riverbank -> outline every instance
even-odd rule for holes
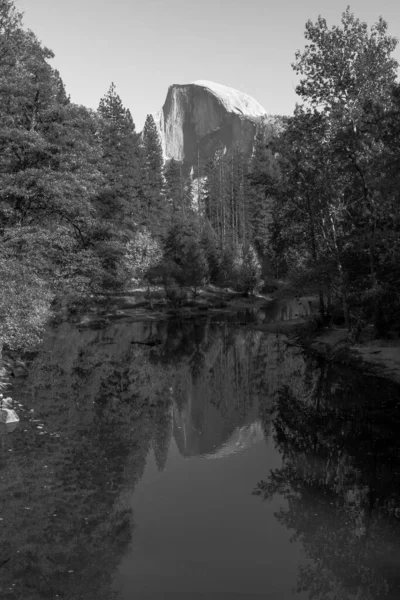
[[[262,294],[246,297],[242,293],[231,290],[224,290],[212,285],[208,285],[198,290],[196,296],[186,300],[178,306],[173,306],[168,302],[163,287],[152,287],[150,293],[146,287],[133,289],[110,295],[93,317],[97,319],[114,320],[125,318],[136,321],[151,320],[161,320],[176,317],[186,318],[200,316],[206,313],[224,312],[231,313],[248,309],[257,309],[269,304],[272,299],[271,295]],[[90,312],[79,316],[82,324],[89,324],[92,320]]]
[[[400,384],[400,341],[374,340],[359,344],[351,344],[346,329],[339,327],[315,331],[315,322],[311,315],[317,312],[316,299],[312,297],[292,298],[282,298],[280,294],[259,294],[248,297],[232,290],[223,290],[215,286],[209,285],[200,289],[195,297],[187,300],[177,307],[172,307],[166,298],[162,287],[152,287],[150,295],[148,288],[143,287],[112,294],[108,297],[103,297],[102,302],[72,314],[63,310],[55,312],[55,321],[67,319],[72,321],[80,328],[103,326],[109,323],[126,319],[130,322],[145,321],[157,321],[175,318],[192,318],[219,313],[230,314],[244,312],[243,319],[247,327],[268,333],[286,335],[289,344],[301,347],[308,352],[318,355],[328,360],[356,368],[372,375],[389,379]],[[247,318],[251,312],[254,316],[254,321]],[[9,377],[4,377],[9,383]]]
[[[289,334],[289,343],[301,346],[308,352],[321,356],[327,360],[356,368],[367,374],[385,378],[400,384],[400,340],[385,340],[379,339],[353,345],[348,339],[348,331],[344,328],[335,328],[327,330],[312,332],[304,331],[300,333]]]

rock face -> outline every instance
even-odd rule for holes
[[[165,159],[174,159],[185,162],[189,167],[212,156],[216,149],[222,147],[228,150],[235,144],[240,144],[244,152],[250,154],[257,124],[267,116],[265,109],[255,100],[250,96],[228,87],[208,81],[197,81],[193,83],[182,85],[175,84],[169,88],[164,105],[155,118],[162,142]]]

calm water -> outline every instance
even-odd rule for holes
[[[400,598],[400,390],[386,383],[304,357],[296,348],[288,348],[281,337],[252,330],[244,325],[245,314],[236,317],[177,321],[130,323],[122,320],[93,328],[65,322],[50,330],[25,379],[17,380],[12,393],[21,421],[14,433],[1,435],[0,474],[0,568],[1,598],[7,600],[100,600],[264,598],[274,600],[371,600]]]

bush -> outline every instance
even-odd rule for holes
[[[126,245],[126,250],[124,259],[126,268],[131,278],[135,279],[140,281],[147,278],[148,273],[159,263],[162,258],[162,251],[160,243],[156,240],[146,228],[137,232],[132,239]]]
[[[238,290],[248,295],[252,295],[261,288],[262,283],[261,274],[261,265],[255,249],[250,245],[239,250],[239,255],[237,261],[238,278],[237,281]]]
[[[3,346],[13,350],[28,350],[34,348],[39,342],[45,324],[50,315],[50,307],[53,296],[45,282],[23,265],[16,259],[9,257],[5,261],[0,256],[0,354]]]
[[[187,299],[188,293],[187,295],[187,290],[178,285],[176,281],[172,279],[164,281],[164,287],[166,298],[168,302],[172,307],[176,308],[181,306]]]

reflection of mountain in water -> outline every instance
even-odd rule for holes
[[[0,557],[12,557],[2,575],[15,597],[33,600],[64,595],[75,600],[112,600],[111,585],[118,562],[128,550],[133,530],[132,493],[143,475],[151,448],[158,468],[162,472],[166,467],[172,434],[183,456],[223,457],[246,448],[261,438],[260,421],[265,435],[269,434],[273,392],[282,380],[289,381],[291,372],[302,369],[303,359],[281,351],[275,337],[218,320],[211,319],[105,323],[102,327],[80,326],[65,322],[48,329],[41,347],[31,364],[27,378],[13,389],[13,396],[24,408],[20,414],[21,426],[4,440],[0,454],[0,511],[3,518]],[[142,344],[157,341],[154,345]]]
[[[227,334],[222,327],[216,340],[207,350],[202,370],[195,378],[189,376],[179,391],[175,391],[173,435],[180,453],[185,457],[198,456],[226,456],[234,451],[243,450],[260,438],[259,413],[259,400],[261,395],[265,395],[267,391],[264,385],[266,370],[264,350],[260,345],[261,337],[255,332],[237,330]],[[264,426],[264,434],[268,433]]]
[[[198,394],[190,399],[181,412],[174,410],[174,425],[173,434],[180,453],[185,457],[196,456],[204,456],[208,458],[212,455],[216,455],[225,448],[225,455],[231,453],[226,450],[238,441],[242,450],[251,445],[250,440],[260,428],[259,424],[254,422],[257,417],[257,407],[253,407],[249,414],[244,416],[237,412],[236,415],[232,415],[228,418],[224,417],[216,407]]]
[[[223,444],[221,448],[217,449],[214,453],[205,455],[204,458],[211,459],[225,458],[233,454],[246,450],[263,439],[264,433],[260,422],[255,422],[248,425],[243,426],[236,429],[228,440]]]

